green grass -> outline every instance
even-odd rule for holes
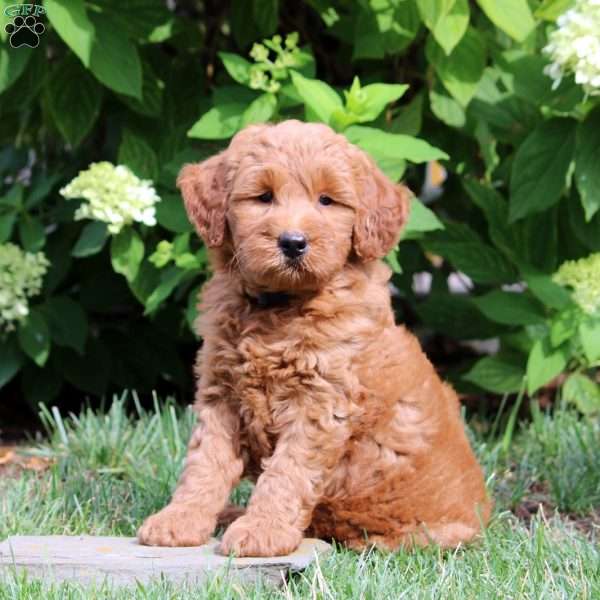
[[[534,422],[515,434],[506,452],[501,439],[488,439],[482,434],[474,436],[474,445],[485,468],[491,493],[497,501],[492,523],[479,543],[449,553],[434,548],[389,554],[374,552],[358,555],[339,548],[302,574],[293,576],[281,590],[259,584],[243,587],[219,576],[202,588],[175,587],[164,581],[132,590],[117,590],[99,586],[93,588],[70,584],[50,586],[15,575],[0,577],[0,599],[64,599],[265,598],[382,599],[411,598],[600,598],[600,552],[593,530],[586,534],[577,531],[577,516],[584,516],[600,502],[600,424],[562,410],[551,416],[534,411]],[[166,504],[180,468],[194,417],[168,403],[144,412],[134,400],[119,399],[104,415],[88,411],[64,419],[57,411],[44,411],[49,440],[35,448],[34,453],[56,460],[51,469],[41,474],[23,472],[19,478],[0,477],[0,539],[13,534],[64,534],[133,535],[144,517]],[[546,508],[527,523],[518,520],[510,511],[533,499],[542,499]],[[243,503],[249,492],[247,485],[234,492],[234,500]],[[135,413],[127,416],[126,405]]]

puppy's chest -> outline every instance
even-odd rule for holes
[[[285,327],[283,330],[276,332],[259,329],[248,332],[239,332],[237,339],[230,339],[235,358],[230,366],[231,372],[231,384],[235,398],[239,402],[242,434],[252,454],[258,458],[270,455],[278,437],[295,419],[310,386],[318,375],[318,359],[315,353],[301,336],[286,335]]]

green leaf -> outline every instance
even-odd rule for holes
[[[401,107],[392,121],[390,128],[390,132],[412,136],[417,136],[420,132],[422,127],[423,117],[424,93],[419,91],[408,104]]]
[[[159,169],[158,160],[155,152],[145,139],[128,129],[124,129],[118,152],[118,163],[127,165],[139,177],[152,180],[157,178]]]
[[[515,271],[510,264],[495,248],[480,241],[478,237],[461,239],[454,236],[453,231],[458,230],[457,226],[446,223],[446,228],[444,232],[435,232],[426,237],[422,243],[426,249],[445,258],[459,271],[463,272],[475,282],[483,284],[490,284],[509,283],[514,281],[516,276]],[[467,233],[468,227],[460,227]]]
[[[19,324],[18,331],[18,337],[20,346],[24,353],[30,357],[38,366],[43,366],[46,362],[48,358],[50,350],[50,336],[47,324],[41,312],[32,308],[29,314],[24,321]]]
[[[85,225],[74,247],[71,252],[71,255],[79,258],[89,256],[97,253],[101,251],[108,237],[108,232],[106,224],[102,222],[94,221]]]
[[[11,212],[4,215],[0,214],[0,244],[5,242],[11,237],[14,224],[16,220],[17,215],[15,212]]]
[[[426,300],[415,305],[415,310],[426,325],[435,331],[456,339],[483,339],[495,337],[506,329],[502,326],[489,321],[476,309],[471,300],[466,294],[452,294],[441,290],[429,296]]]
[[[433,211],[428,208],[417,198],[412,198],[410,207],[409,217],[401,236],[401,240],[418,239],[426,232],[445,228]]]
[[[57,128],[67,143],[76,148],[92,128],[99,114],[102,101],[102,88],[92,76],[86,70],[81,67],[80,63],[68,55],[53,73],[47,86],[48,96],[48,109]],[[77,85],[72,84],[76,81]]]
[[[185,278],[189,276],[189,273],[174,266],[164,269],[160,276],[160,283],[148,297],[145,303],[145,308],[144,315],[152,314],[170,295],[174,290]]]
[[[346,109],[336,109],[335,114],[340,110],[347,115],[348,122],[367,122],[376,119],[381,113],[387,105],[403,96],[408,88],[408,85],[392,84],[382,84],[376,83],[361,87],[358,77],[355,77],[354,81],[349,91],[345,91],[346,101]]]
[[[342,101],[336,91],[324,82],[319,80],[307,78],[295,71],[291,71],[292,82],[298,93],[301,97],[306,107],[308,108],[315,114],[319,121],[329,124],[333,112],[337,109],[342,109]]]
[[[428,28],[432,33],[435,39],[448,56],[464,35],[468,26],[470,14],[468,0],[417,0],[417,4],[422,18]]]
[[[531,395],[540,388],[562,372],[565,368],[567,364],[567,353],[564,347],[553,349],[548,338],[538,339],[534,344],[529,354],[526,371],[528,395]]]
[[[132,110],[144,116],[155,117],[160,117],[162,110],[163,102],[164,82],[157,77],[149,63],[146,61],[142,61],[142,98],[138,99],[133,97],[120,94],[119,99]]]
[[[571,297],[567,290],[554,282],[550,276],[526,270],[523,274],[529,289],[539,300],[547,306],[559,310],[566,309],[572,302]]]
[[[102,10],[111,20],[115,28],[122,30],[133,40],[143,42],[148,41],[152,43],[163,41],[169,38],[173,24],[173,13],[167,8],[166,3],[149,0],[111,0],[102,0]]]
[[[455,4],[455,0],[415,0],[421,17],[428,29],[432,30],[437,22],[442,19],[448,14]]]
[[[499,140],[513,145],[516,138],[520,140],[524,136],[541,121],[540,109],[516,97],[514,93],[506,91],[504,83],[500,80],[500,73],[495,69],[491,67],[485,70],[474,97],[469,106],[469,113],[473,118],[485,120],[493,132],[497,135]]]
[[[600,385],[585,375],[578,373],[573,373],[568,377],[563,386],[562,390],[562,394],[565,401],[576,406],[579,411],[585,415],[592,415],[600,412]]]
[[[556,118],[544,122],[531,133],[518,149],[513,164],[510,185],[510,221],[513,222],[533,213],[540,212],[557,203],[565,188],[567,175],[573,156],[575,141],[575,120]]]
[[[406,135],[389,133],[381,130],[369,127],[354,125],[345,130],[344,134],[349,141],[355,144],[375,158],[380,157],[385,157],[397,160],[404,159],[414,163],[421,163],[433,160],[441,160],[449,158],[447,154],[441,150],[432,146],[423,140]]]
[[[500,29],[519,42],[523,42],[534,29],[536,25],[529,7],[527,0],[503,0],[500,2],[497,0],[477,0],[478,4],[490,20]]]
[[[575,0],[543,0],[540,6],[535,11],[535,17],[549,21],[556,21],[557,18],[573,6]]]
[[[577,88],[569,84],[567,79],[557,88],[553,89],[553,80],[544,73],[544,68],[547,64],[547,58],[542,55],[533,55],[520,48],[503,52],[498,58],[498,65],[502,68],[501,80],[508,89],[514,92],[515,96],[522,98],[537,107],[544,105],[551,105],[564,112],[572,110],[581,98],[577,93]],[[564,105],[569,102],[573,102],[572,106]]]
[[[400,274],[403,272],[398,258],[399,252],[398,247],[394,247],[388,254],[385,258],[385,260],[390,267],[394,273]]]
[[[429,91],[430,108],[434,115],[444,123],[455,128],[460,128],[464,126],[466,122],[466,114],[464,109],[455,99],[444,93],[438,90],[433,89]]]
[[[587,116],[584,122],[580,123],[577,128],[575,156],[575,177],[585,214],[585,218],[588,223],[600,208],[600,109],[596,109]]]
[[[195,325],[197,319],[199,314],[198,307],[202,285],[193,288],[188,295],[186,311],[185,310],[186,319],[189,328],[192,333],[197,336]]]
[[[421,20],[414,0],[367,0],[360,2],[361,8],[356,14],[354,26],[349,34],[347,41],[353,46],[353,59],[365,58],[380,59],[387,54],[399,54],[412,42],[418,32]]]
[[[29,210],[35,207],[48,197],[52,189],[63,176],[61,172],[56,172],[49,174],[40,172],[32,178],[31,186],[28,191],[27,198],[25,204],[25,208]]]
[[[142,99],[142,66],[137,47],[131,42],[123,31],[115,27],[110,19],[100,13],[94,13],[92,17],[96,33],[90,59],[89,67],[96,78],[102,83],[116,92],[139,99]]]
[[[147,261],[141,263],[137,277],[133,281],[129,282],[129,286],[134,295],[140,303],[145,304],[151,294],[159,284],[161,272],[153,265]]]
[[[498,290],[494,290],[482,296],[473,299],[473,302],[486,317],[493,321],[508,325],[528,325],[545,323],[545,318],[538,304],[528,296],[522,293],[515,293]]]
[[[267,37],[272,35],[277,30],[279,9],[279,0],[252,0],[252,9],[254,21],[257,26],[262,37]]]
[[[520,391],[525,374],[524,370],[520,365],[498,356],[480,358],[473,366],[462,378],[463,379],[474,384],[483,389],[497,394],[516,393]]]
[[[488,228],[490,237],[496,246],[515,264],[522,270],[526,269],[528,273],[535,273],[539,270],[550,271],[556,269],[557,243],[557,212],[555,208],[531,216],[515,224],[508,224],[508,203],[497,190],[488,185],[484,185],[474,180],[465,178],[463,182],[465,189],[473,201],[484,213],[488,222]],[[540,230],[545,232],[544,237],[537,235]]]
[[[193,227],[189,220],[182,200],[180,196],[175,194],[163,194],[160,201],[156,206],[156,217],[159,224],[170,231],[177,233],[184,233],[192,231]]]
[[[582,243],[586,248],[594,252],[600,251],[600,213],[596,213],[589,222],[586,223],[584,209],[579,199],[577,194],[571,194],[568,200],[567,204],[569,220],[569,224],[578,241]]]
[[[88,320],[85,312],[79,304],[66,296],[54,296],[47,301],[40,309],[46,320],[48,325],[52,341],[58,345],[72,348],[82,355],[83,354],[88,334]]]
[[[478,118],[474,133],[479,145],[481,154],[485,165],[486,166],[485,175],[486,180],[491,180],[491,176],[494,171],[501,161],[497,151],[497,140],[491,132],[486,121]]]
[[[134,280],[138,274],[139,268],[144,256],[144,243],[133,227],[126,227],[118,234],[114,236],[111,241],[111,263],[115,271],[125,276],[128,281]]]
[[[261,37],[254,23],[254,19],[249,17],[249,4],[248,0],[232,0],[229,6],[228,17],[229,24],[233,38],[239,48],[245,48],[250,45],[255,41]]]
[[[44,251],[45,254],[50,263],[49,269],[44,278],[43,290],[45,294],[52,294],[64,281],[68,275],[73,262],[71,253],[73,241],[72,234],[65,235],[65,230],[59,227],[55,232],[48,237]]]
[[[486,63],[486,50],[484,40],[477,30],[470,27],[449,56],[446,55],[442,47],[431,38],[427,39],[426,50],[426,56],[431,63],[444,86],[457,101],[464,107],[468,105],[477,90],[478,85],[483,75]]]
[[[578,325],[581,319],[581,310],[577,307],[569,307],[553,317],[550,326],[550,342],[553,347],[558,347],[568,340],[574,337],[577,331]]]
[[[219,52],[218,55],[221,59],[228,73],[234,80],[243,85],[248,86],[250,78],[250,70],[253,64],[244,58],[236,54],[225,52]]]
[[[582,321],[579,326],[579,334],[582,346],[586,357],[591,364],[600,359],[600,318],[594,319],[590,317]]]
[[[243,113],[241,123],[241,127],[256,123],[264,123],[269,121],[275,112],[277,105],[277,100],[275,95],[270,93],[265,93],[254,100],[246,109]]]
[[[23,204],[23,185],[16,183],[6,192],[4,196],[0,198],[0,206],[4,206],[12,208],[18,209],[22,208]]]
[[[30,59],[32,49],[23,47],[13,48],[7,43],[0,44],[0,93],[2,93],[12,86],[12,85],[24,71]]]
[[[24,361],[24,358],[18,347],[14,337],[10,337],[6,338],[0,339],[0,389],[10,381],[14,377],[21,367]]]
[[[74,52],[86,67],[89,67],[92,53],[92,47],[94,42],[95,30],[94,25],[88,17],[85,5],[83,0],[45,0],[44,4],[49,21],[62,39]]]
[[[43,248],[46,236],[44,227],[40,220],[36,217],[33,217],[26,213],[19,219],[19,235],[23,246],[26,251],[35,253]]]
[[[247,106],[239,103],[230,103],[217,105],[204,114],[192,127],[187,133],[189,137],[214,140],[231,138],[240,128],[242,116]]]

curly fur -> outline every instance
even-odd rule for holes
[[[365,154],[323,125],[286,121],[275,126],[251,126],[236,136],[227,150],[203,163],[184,167],[178,180],[190,218],[211,250],[214,275],[203,289],[199,329],[204,341],[195,367],[199,382],[195,406],[200,422],[192,437],[184,470],[170,505],[145,521],[138,534],[142,544],[178,546],[205,543],[218,523],[230,523],[221,542],[221,552],[244,556],[282,555],[294,551],[305,534],[337,540],[356,550],[373,544],[388,550],[433,542],[448,548],[474,538],[489,518],[490,506],[481,471],[465,435],[455,392],[440,380],[416,340],[404,327],[395,325],[388,290],[389,270],[380,259],[395,245],[408,213],[410,192],[403,186],[392,184]],[[277,237],[285,230],[303,231],[310,247],[304,258],[290,265],[277,246]],[[243,476],[257,481],[245,515],[227,506],[228,495]],[[289,304],[264,309],[254,300],[261,292],[288,292]],[[275,194],[272,204],[261,203],[257,197],[269,189]],[[327,207],[317,203],[322,193],[336,201]]]

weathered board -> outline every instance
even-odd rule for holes
[[[11,570],[26,570],[31,578],[55,582],[69,580],[81,583],[101,583],[106,581],[115,586],[129,585],[138,582],[145,583],[162,576],[175,583],[200,583],[218,575],[250,582],[262,577],[271,582],[282,582],[285,572],[305,569],[320,554],[331,550],[330,545],[320,540],[304,539],[298,550],[287,556],[263,558],[228,558],[214,552],[219,542],[214,539],[204,546],[181,548],[151,547],[140,545],[135,538],[83,536],[12,536],[0,544],[0,573],[5,574]]]

